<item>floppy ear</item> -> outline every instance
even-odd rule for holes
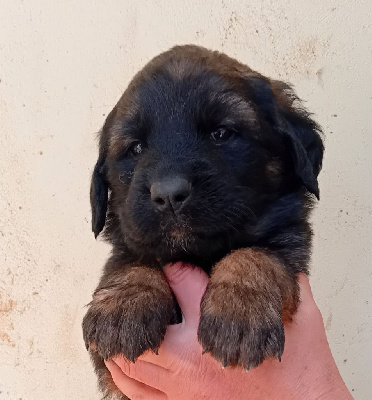
[[[100,155],[94,169],[91,181],[90,194],[90,198],[92,213],[92,230],[96,238],[103,229],[105,224],[107,208],[108,198],[108,184],[106,179],[105,164],[105,159],[103,155]]]
[[[103,127],[100,133],[99,146],[99,157],[94,169],[91,181],[90,194],[90,198],[92,213],[92,230],[96,238],[105,226],[108,203],[108,195],[109,187],[107,179],[106,162],[107,145],[110,127],[111,127],[115,118],[117,111],[117,105],[111,111],[107,117]]]
[[[248,77],[251,93],[255,101],[267,122],[271,125],[288,140],[294,165],[295,173],[301,180],[306,189],[313,194],[319,199],[319,190],[317,177],[321,169],[324,149],[321,137],[321,128],[310,118],[310,114],[303,108],[298,98],[290,86],[282,82],[269,80],[263,77],[253,75]]]

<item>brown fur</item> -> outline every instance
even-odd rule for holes
[[[126,354],[132,361],[144,351],[139,347],[144,342],[155,350],[160,344],[159,331],[164,338],[166,326],[176,320],[176,312],[174,296],[162,272],[159,270],[136,264],[130,267],[126,266],[122,271],[119,267],[115,274],[110,275],[109,279],[102,281],[94,293],[88,312],[84,319],[86,341],[92,351],[98,352],[106,359],[113,354]],[[145,320],[147,325],[153,325],[153,330],[158,338],[154,338],[141,328]],[[101,334],[107,331],[107,327],[111,327],[108,334]],[[133,336],[133,328],[139,330]]]
[[[280,338],[284,335],[282,322],[289,322],[297,308],[299,299],[297,279],[288,275],[280,261],[268,252],[253,248],[234,251],[216,264],[213,270],[209,284],[201,304],[201,320],[198,333],[199,339],[205,350],[211,352],[225,365],[243,364],[248,368],[255,366],[265,358],[273,356],[280,358],[283,349],[279,344],[281,340],[270,340]],[[248,335],[244,336],[245,332],[255,332],[253,336]],[[225,351],[230,345],[236,351]],[[229,357],[222,358],[222,354],[229,354]]]

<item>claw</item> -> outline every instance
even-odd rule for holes
[[[247,372],[249,372],[251,370],[252,366],[252,364],[247,364],[245,370]]]

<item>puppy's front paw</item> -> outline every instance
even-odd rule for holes
[[[153,285],[154,281],[147,284],[138,284],[109,287],[98,289],[95,293],[89,309],[83,320],[83,333],[86,346],[92,351],[97,351],[105,360],[117,354],[122,354],[132,362],[146,350],[150,349],[156,352],[164,337],[167,326],[175,320],[176,316],[175,303],[170,290],[161,290]]]
[[[262,363],[266,358],[275,357],[280,358],[284,349],[284,330],[281,315],[281,306],[280,301],[273,301],[264,297],[257,298],[257,293],[241,293],[245,288],[238,290],[236,286],[232,288],[215,286],[209,288],[203,299],[201,316],[198,334],[199,340],[204,350],[210,352],[223,366],[232,365],[241,365],[248,370]],[[250,296],[250,302],[243,301]]]
[[[284,347],[284,332],[283,321],[290,321],[297,308],[299,299],[298,292],[298,284],[296,278],[288,274],[279,260],[262,250],[251,248],[234,251],[217,263],[213,270],[210,282],[201,302],[201,316],[198,333],[199,340],[205,350],[209,352],[224,365],[240,365],[248,369],[257,366],[267,358],[276,357],[280,360]]]
[[[211,285],[206,292],[201,305],[201,318],[198,333],[199,340],[204,350],[209,352],[225,366],[230,365],[241,365],[248,370],[259,365],[267,358],[276,357],[280,360],[284,347],[284,331],[281,314],[282,310],[281,300],[279,296],[271,296],[247,290],[244,286],[235,285],[230,287],[226,285]]]

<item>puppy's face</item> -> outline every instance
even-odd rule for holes
[[[321,142],[314,123],[292,107],[293,95],[286,86],[271,82],[226,56],[191,46],[177,47],[155,58],[136,76],[108,118],[101,134],[100,155],[93,178],[92,189],[93,229],[96,235],[108,223],[107,235],[114,244],[123,243],[138,255],[169,261],[220,258],[233,248],[254,240],[256,229],[265,214],[277,200],[305,185],[309,191],[317,194],[316,176],[320,168],[322,149]],[[106,222],[107,191],[110,193],[108,218]]]

